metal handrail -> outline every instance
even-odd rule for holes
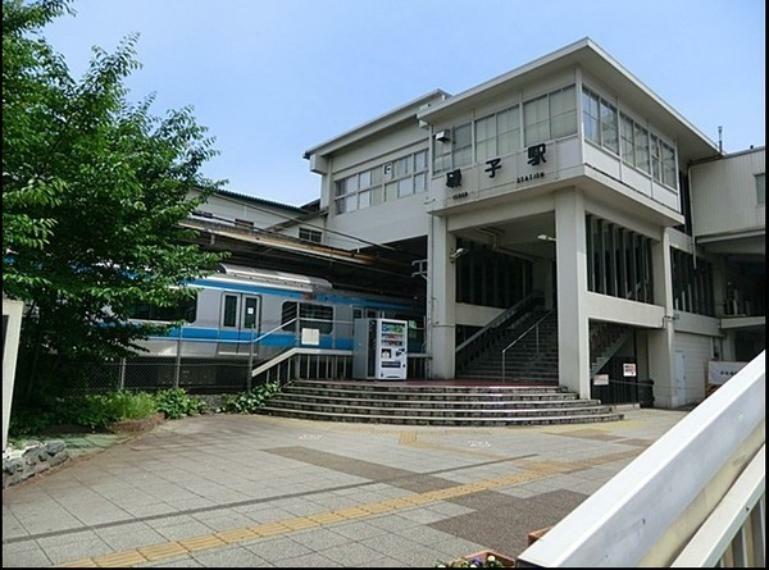
[[[539,326],[541,322],[554,312],[551,310],[541,317],[524,332],[520,335],[502,350],[502,377],[503,381],[506,380],[506,368],[505,364],[506,352],[528,334],[531,330],[536,328],[536,344],[537,356],[539,353]]]
[[[541,292],[537,291],[533,291],[528,295],[526,296],[518,302],[498,315],[482,328],[460,344],[455,350],[457,354],[467,346],[469,345],[478,338],[493,328],[496,328],[499,324],[503,322],[508,318],[524,304],[541,295]]]

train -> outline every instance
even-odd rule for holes
[[[137,344],[146,350],[144,357],[175,357],[181,344],[183,357],[222,360],[249,358],[255,363],[264,362],[292,347],[308,346],[352,351],[354,340],[353,320],[357,318],[392,318],[408,321],[410,354],[424,352],[424,310],[415,300],[360,293],[335,288],[325,279],[303,275],[229,264],[220,264],[216,273],[187,283],[197,290],[196,297],[187,304],[171,309],[160,309],[149,306],[137,306],[129,316],[133,322],[165,322],[183,320],[184,325],[171,327],[164,335],[151,336]]]

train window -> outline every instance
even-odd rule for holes
[[[353,312],[353,317],[354,319],[361,318],[363,313],[361,309],[354,309]]]
[[[300,314],[301,328],[315,328],[319,329],[321,334],[328,334],[332,332],[333,328],[333,308],[329,306],[318,305],[303,303],[300,306]]]
[[[224,297],[223,316],[222,325],[226,327],[237,327],[237,309],[238,297],[234,295],[225,295]]]
[[[194,298],[183,300],[175,306],[167,307],[160,307],[148,304],[138,304],[128,309],[128,318],[132,319],[143,320],[164,321],[168,322],[179,321],[193,322],[196,320],[197,304],[197,293]]]
[[[281,318],[281,322],[283,330],[295,331],[296,330],[297,304],[296,302],[284,302],[282,305]]]

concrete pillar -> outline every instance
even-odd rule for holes
[[[661,329],[649,330],[648,336],[649,366],[649,376],[654,382],[655,407],[671,408],[679,405],[675,385],[674,317],[670,242],[668,230],[663,228],[660,233],[660,240],[652,242],[651,248],[653,281],[654,304],[664,307],[665,313]]]
[[[535,290],[541,291],[544,297],[545,309],[550,310],[554,308],[554,297],[552,273],[553,269],[553,264],[551,259],[538,259],[533,263],[532,270],[532,285]]]
[[[15,375],[19,344],[21,323],[24,304],[22,301],[8,299],[3,295],[2,302],[3,329],[2,334],[3,338],[2,379],[2,450],[5,451],[7,444]]]
[[[431,356],[432,378],[454,379],[455,371],[455,313],[456,305],[455,301],[456,267],[450,255],[456,250],[456,238],[448,232],[446,218],[431,215],[429,224],[428,239],[428,279],[427,288],[428,294],[427,313],[428,344]]]
[[[559,383],[571,390],[579,393],[581,398],[590,398],[589,351],[589,324],[586,304],[587,282],[587,271],[585,213],[582,193],[577,189],[566,189],[558,192],[555,201],[556,246],[559,366]]]

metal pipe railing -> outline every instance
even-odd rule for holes
[[[504,382],[506,379],[506,352],[521,340],[533,329],[536,331],[536,354],[539,355],[539,324],[554,312],[551,310],[546,313],[541,317],[525,331],[502,350],[502,378]]]

